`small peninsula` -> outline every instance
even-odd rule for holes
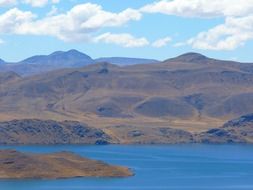
[[[19,152],[15,150],[0,150],[0,179],[57,179],[64,178],[87,177],[126,177],[134,175],[129,169],[125,167],[117,166],[110,165],[103,162],[89,159],[79,156],[70,152],[63,152],[48,154],[37,154],[25,153]]]

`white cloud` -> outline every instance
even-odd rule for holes
[[[15,5],[17,2],[16,0],[0,0],[0,7],[9,6]]]
[[[100,5],[89,3],[84,4],[80,4],[74,7],[70,10],[64,14],[59,14],[52,16],[48,16],[41,19],[36,19],[34,14],[30,12],[24,12],[16,8],[8,11],[0,16],[0,33],[18,34],[29,35],[45,35],[52,36],[65,41],[85,41],[89,40],[92,33],[97,31],[102,28],[107,27],[114,27],[121,26],[132,20],[137,20],[141,19],[141,15],[138,11],[131,9],[127,9],[123,11],[118,13],[114,13],[103,10]]]
[[[55,4],[60,2],[60,0],[0,0],[0,7],[7,6],[13,6],[19,3],[21,3],[28,4],[34,7],[43,7],[47,5],[49,3]]]
[[[56,6],[52,6],[51,9],[47,14],[47,16],[53,16],[57,14],[58,12],[58,8]]]
[[[159,13],[184,17],[189,17],[206,18],[206,19],[218,17],[224,18],[225,22],[214,27],[206,31],[201,32],[195,36],[185,41],[174,44],[175,48],[185,45],[189,45],[196,49],[217,50],[233,50],[243,45],[248,41],[253,39],[253,0],[160,0],[142,7],[141,10],[127,9],[117,13],[106,11],[99,5],[92,3],[86,3],[77,5],[68,11],[60,14],[54,5],[50,12],[43,18],[39,18],[30,11],[24,11],[14,8],[0,15],[0,34],[40,35],[52,36],[65,41],[74,41],[83,42],[92,41],[117,44],[124,47],[142,47],[150,44],[148,40],[144,37],[138,38],[126,33],[119,34],[105,33],[95,38],[93,33],[96,33],[101,29],[112,27],[118,27],[126,24],[131,21],[139,21],[142,17],[142,13]],[[0,0],[0,6],[8,6],[17,3],[26,3],[36,7],[42,7],[50,3],[59,3],[59,0]],[[164,47],[171,41],[171,37],[165,37],[157,40],[151,44],[154,47]]]
[[[7,12],[1,15],[0,16],[0,33],[10,34],[15,33],[19,33],[19,28],[23,26],[26,23],[28,23],[32,21],[35,17],[32,13],[28,11],[24,12],[16,8],[12,8],[14,9],[11,9]]]
[[[166,38],[159,39],[152,43],[152,46],[158,48],[160,48],[166,46],[168,43],[172,41],[171,37],[164,37]]]
[[[99,36],[94,39],[95,42],[101,42],[119,45],[125,47],[129,48],[136,47],[141,47],[149,45],[149,43],[147,39],[145,38],[137,38],[129,34],[125,33],[121,34],[116,34],[106,33]]]
[[[151,13],[159,13],[184,17],[211,18],[220,17],[225,19],[225,23],[219,25],[206,31],[200,33],[185,42],[180,42],[175,44],[174,47],[179,47],[183,45],[190,45],[194,48],[198,49],[213,50],[233,50],[243,45],[248,41],[253,39],[253,0],[161,0],[147,5],[140,9],[142,12]]]
[[[34,7],[42,7],[46,6],[49,2],[54,4],[59,3],[60,0],[23,0],[23,3],[28,4],[29,4]]]
[[[140,9],[141,11],[151,13],[160,13],[185,17],[205,17],[209,18],[213,17],[234,16],[244,16],[253,13],[253,0],[161,0],[147,5]]]
[[[41,7],[45,6],[48,2],[48,0],[23,0],[23,3],[28,4],[29,4],[34,7]]]
[[[253,15],[249,15],[251,16],[237,18],[231,17],[226,18],[226,19],[225,23],[217,26],[205,32],[203,32],[199,33],[196,37],[194,37],[187,41],[187,43],[193,46],[193,48],[201,49],[214,50],[233,50],[243,45],[248,41],[253,39]]]

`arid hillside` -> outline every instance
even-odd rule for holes
[[[80,68],[63,69],[33,76],[22,77],[14,73],[0,73],[1,82],[0,89],[0,121],[6,121],[16,119],[37,119],[63,121],[68,120],[80,121],[90,126],[101,129],[112,137],[127,142],[133,131],[150,131],[162,128],[181,130],[193,133],[197,133],[222,126],[228,120],[253,112],[253,64],[218,60],[212,59],[196,53],[190,53],[159,63],[132,65],[122,67],[107,63],[101,63],[93,64]]]
[[[54,179],[63,178],[86,177],[128,177],[132,175],[131,171],[127,168],[123,167],[110,165],[103,162],[84,158],[69,152],[62,152],[51,154],[34,154],[24,153],[18,152],[14,150],[0,150],[0,179]]]

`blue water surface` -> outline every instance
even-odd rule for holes
[[[0,146],[0,149],[14,149],[27,152],[44,153],[64,151],[71,151],[83,156],[108,162],[112,164],[122,165],[130,168],[134,171],[135,176],[127,178],[81,178],[58,180],[0,180],[0,190],[217,190],[242,190],[246,189],[253,190],[253,145],[184,145],[152,146],[128,146],[120,145],[98,146],[74,146]]]

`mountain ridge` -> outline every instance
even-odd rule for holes
[[[10,63],[4,61],[0,61],[0,65],[2,72],[13,71],[20,75],[25,76],[34,75],[60,69],[69,68],[76,68],[101,62],[106,62],[120,66],[137,67],[141,68],[147,65],[160,63],[173,65],[186,63],[194,67],[199,64],[216,65],[220,65],[221,63],[225,66],[235,65],[235,66],[239,67],[240,62],[232,61],[221,60],[208,57],[199,53],[191,52],[180,55],[174,58],[170,58],[163,61],[159,61],[154,59],[134,58],[128,57],[104,57],[93,59],[88,55],[74,49],[66,51],[56,51],[48,55],[37,55],[30,57],[18,62]],[[245,71],[253,73],[253,68],[250,63],[245,63],[242,67]]]
[[[135,58],[125,57],[106,57],[94,59],[90,57],[90,56],[79,51],[74,49],[66,51],[56,51],[48,55],[37,55],[29,57],[21,61],[10,63],[0,60],[0,64],[2,71],[13,71],[21,75],[25,76],[38,74],[59,69],[68,68],[76,68],[84,66],[101,62],[106,62],[123,66],[126,65],[138,64],[153,63],[158,63],[159,61],[152,59]]]
[[[183,62],[198,63],[202,63],[207,61],[208,60],[212,60],[212,58],[210,58],[199,53],[193,52],[189,52],[178,56],[174,58],[172,58],[165,60],[165,62],[168,61],[176,61]]]
[[[66,65],[66,61],[68,66],[70,61],[71,65],[78,67],[84,66],[87,64],[91,64],[93,61],[93,59],[89,56],[76,50],[73,49],[65,52],[63,51],[57,51],[52,53],[48,55],[41,55],[33,56],[17,63],[20,64],[54,64],[58,65],[63,64],[63,66]],[[53,62],[55,61],[56,63]],[[64,64],[63,62],[64,60]]]
[[[187,139],[191,140],[191,134],[199,133],[219,128],[228,120],[253,112],[253,64],[215,60],[209,64],[193,61],[190,53],[191,61],[185,62],[172,60],[154,64],[129,65],[124,67],[108,63],[96,63],[78,68],[65,68],[30,76],[21,76],[14,74],[0,73],[1,84],[0,89],[0,121],[30,118],[44,120],[50,119],[61,122],[65,120],[71,120],[80,122],[101,130],[110,136],[116,139],[116,142],[134,142],[138,143],[151,142],[183,142]],[[176,139],[172,139],[170,134],[181,134]]]

